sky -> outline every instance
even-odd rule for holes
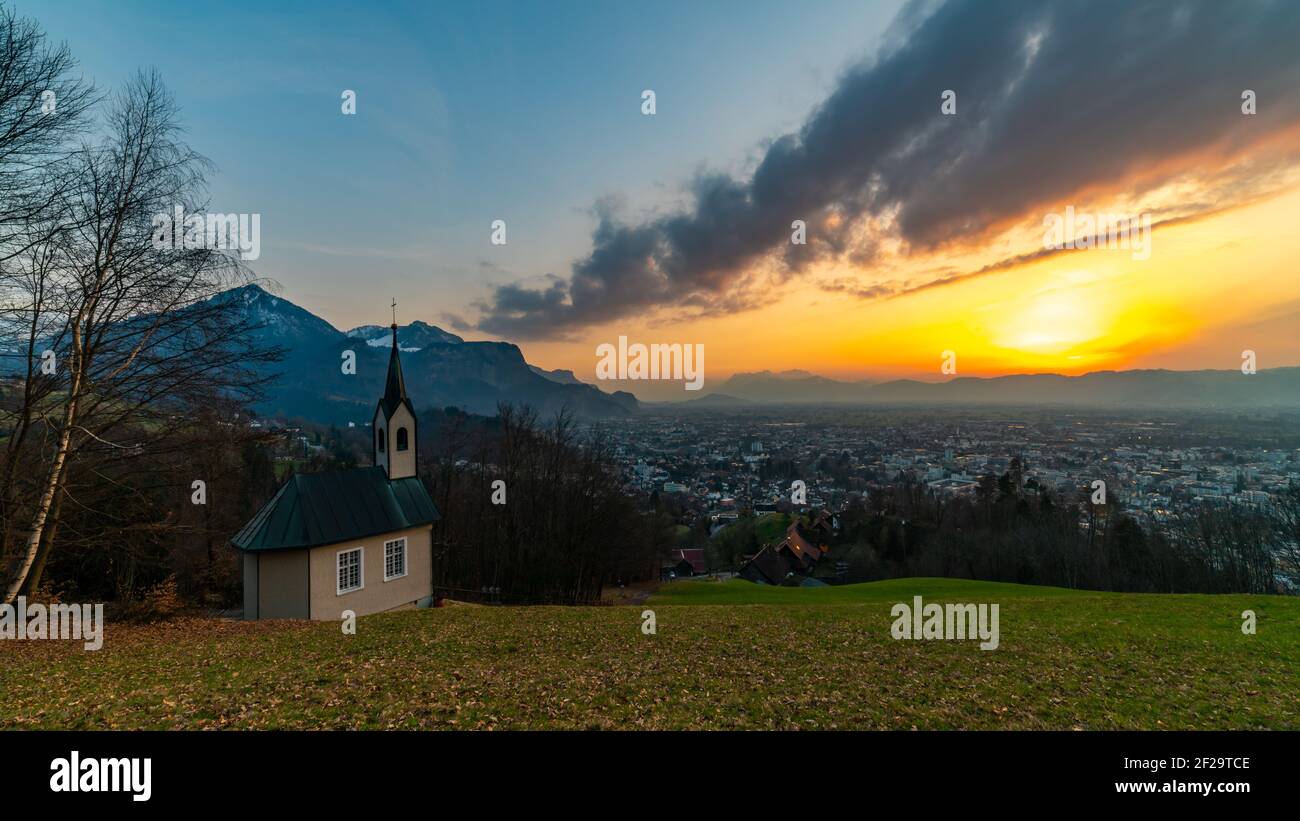
[[[531,363],[593,377],[597,345],[618,340],[705,345],[709,381],[742,371],[802,369],[841,379],[938,378],[949,351],[961,376],[1144,368],[1233,369],[1249,348],[1262,368],[1300,363],[1300,2],[817,1],[813,2],[273,3],[230,0],[211,13],[158,2],[20,1],[16,7],[70,47],[85,74],[105,89],[119,85],[141,67],[157,67],[177,99],[191,146],[215,162],[208,199],[211,211],[261,214],[261,257],[251,265],[285,297],[343,328],[388,321],[390,297],[402,322],[422,319],[470,338],[517,342]],[[1119,215],[1152,226],[1139,248],[1056,247],[1045,229],[1067,215]],[[356,91],[356,115],[340,111],[343,90]],[[493,220],[506,221],[506,244],[492,244]],[[1065,241],[1091,236],[1078,218]],[[646,89],[655,91],[655,113],[642,113]],[[805,224],[803,244],[791,241],[796,219]]]

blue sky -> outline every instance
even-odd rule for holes
[[[594,203],[609,199],[632,221],[673,209],[685,200],[685,187],[699,170],[745,173],[760,156],[766,141],[798,128],[847,67],[872,53],[900,2],[743,2],[355,3],[225,2],[210,6],[155,2],[68,0],[20,3],[17,10],[38,19],[53,38],[67,41],[85,73],[105,89],[119,84],[139,67],[157,66],[177,98],[192,146],[215,162],[209,202],[213,210],[262,214],[262,256],[254,268],[283,285],[285,296],[343,327],[386,320],[388,296],[397,296],[404,318],[442,322],[448,313],[465,315],[493,284],[538,284],[547,273],[562,275],[591,249]],[[508,245],[491,246],[488,226],[497,218],[508,221]],[[641,91],[655,89],[658,111],[652,118],[640,114]],[[357,116],[340,114],[342,89],[358,92]]]

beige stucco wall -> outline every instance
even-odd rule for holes
[[[250,552],[243,552],[241,557],[243,576],[243,618],[247,620],[253,620],[258,618],[259,601],[258,596],[259,588],[258,581],[258,557],[256,553]]]
[[[415,422],[410,412],[403,404],[397,408],[391,420],[385,421],[381,410],[377,410],[373,420],[372,447],[375,465],[389,468],[389,478],[402,478],[416,475],[416,437]],[[404,451],[397,451],[397,431],[404,426],[408,433],[408,448]],[[379,452],[375,446],[378,436],[378,431],[383,431],[385,439],[385,451]]]
[[[358,616],[410,606],[432,593],[431,525],[310,549],[310,618],[320,620],[338,620],[344,610],[353,610]],[[363,587],[358,591],[337,595],[337,553],[362,546]],[[407,573],[404,577],[384,582],[384,543],[398,537],[407,538]]]
[[[255,617],[261,619],[292,618],[309,618],[308,565],[307,552],[302,550],[282,551],[265,551],[256,553],[257,591],[258,610]]]

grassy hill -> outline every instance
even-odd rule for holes
[[[760,544],[776,541],[783,537],[792,519],[789,515],[781,513],[767,513],[758,516],[755,525],[755,532]]]
[[[363,617],[356,636],[343,636],[337,624],[232,622],[195,619],[149,627],[108,626],[103,649],[93,654],[70,642],[0,642],[0,728],[273,727],[428,728],[1080,728],[1300,728],[1300,599],[1247,595],[1127,595],[941,579],[908,579],[835,588],[763,588],[743,582],[680,581],[666,586],[644,606],[656,613],[657,635],[641,633],[641,607],[452,607]],[[974,641],[893,641],[890,606],[918,594],[928,601],[999,603],[1001,647],[983,652]],[[1258,635],[1242,635],[1240,613],[1249,608],[1258,614]]]

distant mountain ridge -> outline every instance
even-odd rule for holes
[[[1156,369],[1094,372],[1078,376],[1051,374],[1029,374],[992,377],[957,377],[945,382],[930,383],[907,379],[880,382],[843,382],[816,376],[790,376],[766,372],[737,374],[690,404],[734,404],[736,399],[769,404],[871,404],[894,403],[1048,405],[1092,407],[1249,408],[1265,407],[1300,408],[1300,367],[1280,367],[1246,375],[1237,370],[1176,371]],[[715,403],[705,402],[714,395],[722,400]]]
[[[756,404],[750,400],[719,393],[711,393],[700,397],[675,403],[674,406],[710,407],[740,407],[751,406]]]
[[[578,380],[572,370],[562,369],[552,370],[548,371],[537,366],[530,364],[528,367],[535,373],[551,381],[561,384],[585,384]]]
[[[1037,405],[1126,409],[1149,408],[1244,410],[1258,408],[1300,409],[1300,367],[1278,367],[1247,375],[1237,370],[1176,371],[1157,369],[1094,372],[1078,376],[1028,374],[993,377],[956,377],[942,383],[903,379],[882,382],[833,380],[805,370],[765,371],[736,374],[699,394],[687,396],[680,402],[656,402],[657,407],[740,409],[748,405],[815,404]],[[284,359],[267,370],[276,375],[256,409],[262,414],[339,424],[368,423],[382,388],[392,337],[392,328],[370,324],[343,332],[314,314],[253,284],[221,293],[213,299],[236,301],[247,319],[257,326],[255,342],[284,349]],[[519,347],[508,342],[469,342],[436,326],[418,320],[397,329],[409,394],[418,409],[454,406],[473,413],[494,415],[499,403],[527,404],[546,416],[563,408],[588,418],[617,418],[637,412],[641,402],[624,389],[608,393],[580,381],[570,369],[547,370],[527,363]],[[9,345],[0,345],[0,373],[12,376],[23,373],[22,352],[13,339],[22,339],[16,328]],[[356,356],[356,374],[344,374],[340,366],[347,350]]]
[[[868,389],[876,383],[870,380],[847,382],[820,376],[804,370],[791,370],[776,372],[766,370],[757,372],[735,374],[705,395],[723,395],[732,398],[754,402],[789,403],[833,403],[867,401]]]
[[[417,320],[407,325],[398,327],[402,351],[416,351],[435,343],[450,344],[464,343],[463,338],[421,321]],[[345,332],[347,336],[363,339],[371,346],[387,349],[391,348],[391,327],[372,325],[364,325]]]
[[[216,299],[238,300],[245,315],[258,326],[259,343],[285,348],[284,360],[269,369],[278,375],[266,391],[266,399],[255,408],[262,414],[340,424],[370,422],[376,400],[382,393],[392,339],[392,328],[369,324],[343,332],[303,308],[254,284],[219,294]],[[619,417],[637,411],[636,396],[621,391],[610,395],[584,383],[564,384],[535,372],[516,345],[504,342],[470,342],[420,320],[398,328],[397,335],[408,392],[417,409],[455,406],[472,413],[494,415],[500,402],[527,404],[545,416],[566,408],[581,416],[598,418]],[[341,367],[345,350],[356,356],[356,374],[344,374]]]

